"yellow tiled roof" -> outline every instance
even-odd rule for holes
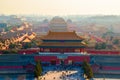
[[[42,42],[40,46],[85,46],[87,45],[80,43],[82,42],[43,42],[43,44]]]
[[[51,40],[83,40],[83,38],[77,35],[74,31],[72,32],[53,32],[49,31],[48,35],[42,37],[42,39],[44,39],[48,40],[46,39]]]

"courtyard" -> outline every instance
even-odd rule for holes
[[[49,66],[43,67],[43,71],[44,69],[43,74],[40,78],[40,80],[86,80],[84,78],[83,71],[80,66],[75,66],[73,67],[72,65],[68,66],[64,66],[58,65],[60,66]]]

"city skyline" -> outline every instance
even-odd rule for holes
[[[54,15],[52,16],[57,15],[96,15],[100,14],[105,15],[120,15],[120,4],[119,6],[120,1],[118,0],[0,0],[0,5],[1,9],[0,10],[0,14],[31,14],[48,15]]]

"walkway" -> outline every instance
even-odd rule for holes
[[[83,77],[83,72],[80,66],[79,68],[77,65],[77,67],[73,66],[75,67],[71,66],[73,67],[69,66],[65,67],[58,66],[60,67],[56,66],[51,66],[53,67],[47,66],[49,67],[44,68],[43,76],[41,76],[41,80],[85,80]]]

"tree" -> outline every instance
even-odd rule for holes
[[[32,47],[36,47],[37,45],[37,41],[33,40],[30,42]]]
[[[35,76],[35,77],[40,78],[38,77],[42,75],[42,68],[41,63],[42,62],[38,61],[37,60],[34,72]]]
[[[12,43],[9,45],[9,49],[17,49],[21,48],[21,44],[19,43]]]
[[[16,44],[12,44],[12,42],[9,46],[10,49],[12,49],[16,48]]]
[[[104,43],[101,43],[101,49],[106,49],[106,43],[102,42]]]
[[[83,61],[82,67],[84,71],[84,73],[87,77],[89,79],[93,78],[93,74],[92,69],[89,63],[85,60],[86,61]]]
[[[113,44],[119,44],[119,39],[115,39],[113,42]]]
[[[5,30],[6,31],[10,31],[12,28],[12,26],[9,26],[4,28]]]
[[[96,43],[95,48],[96,49],[106,49],[106,43],[104,42],[102,43]]]
[[[14,49],[15,50],[3,50],[2,53],[5,54],[17,54],[18,52],[18,51]]]
[[[24,43],[23,47],[24,49],[31,48],[32,47],[31,43]]]
[[[95,49],[99,49],[99,44],[97,42],[95,45]]]

